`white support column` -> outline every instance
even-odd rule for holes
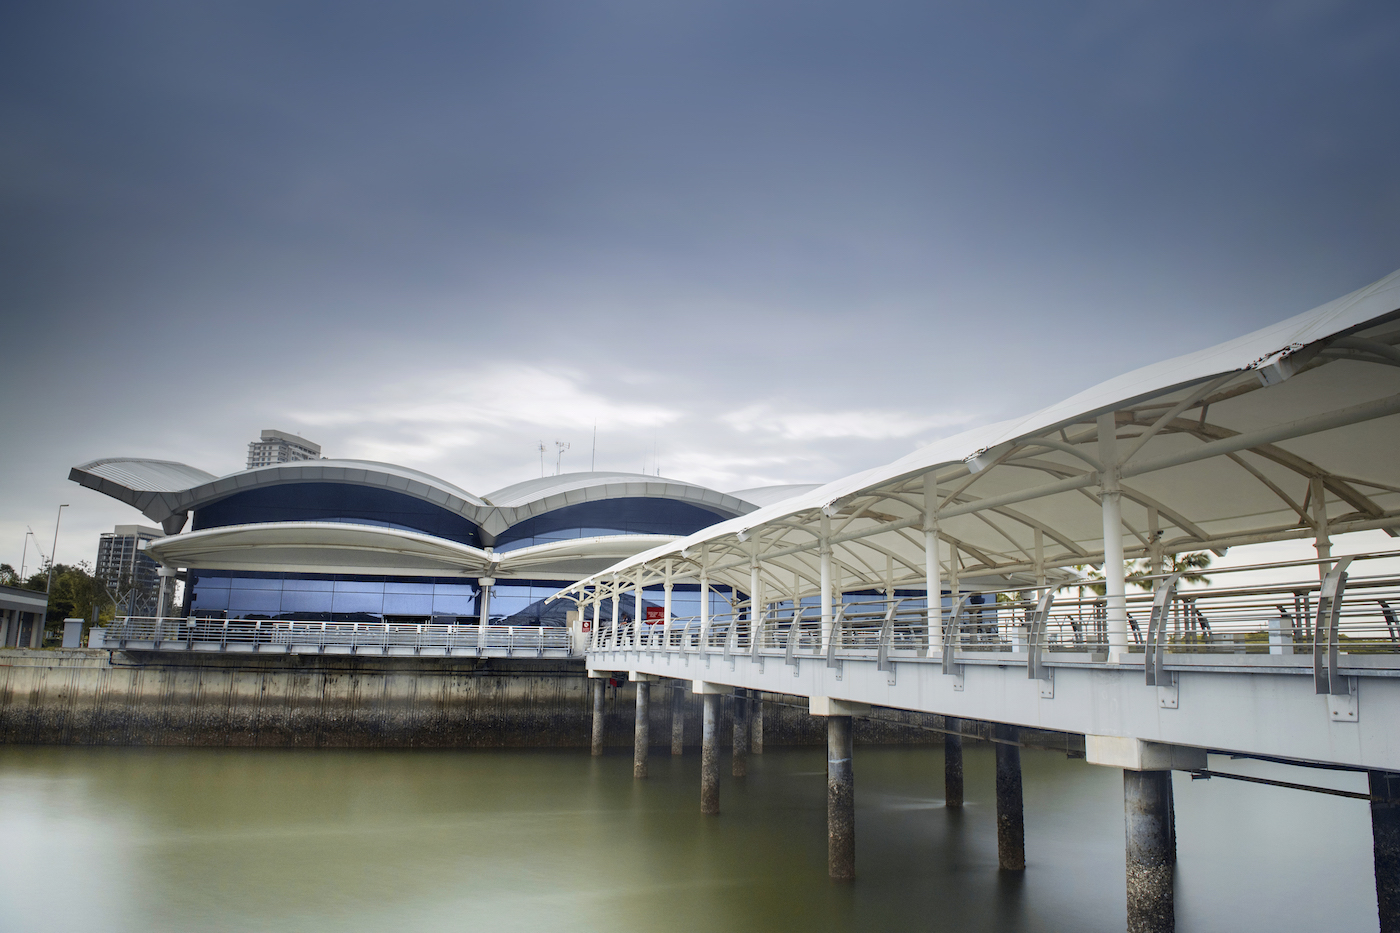
[[[759,570],[758,557],[759,542],[756,532],[751,540],[751,550],[749,598],[749,625],[751,646],[756,651],[759,647],[755,641],[759,636],[758,626],[761,612],[762,595],[761,590],[762,583]]]
[[[941,566],[939,556],[940,545],[937,515],[938,485],[936,476],[932,471],[924,476],[924,537],[928,639],[928,657],[941,656],[943,623]]]
[[[595,646],[599,643],[601,635],[600,630],[600,599],[598,595],[598,588],[595,584],[593,591],[592,610],[592,624],[591,629],[592,641]]]
[[[614,651],[621,647],[618,642],[619,632],[619,612],[620,598],[618,577],[615,573],[612,577],[610,590],[611,596],[611,624],[612,634],[611,643]]]
[[[665,572],[662,632],[662,640],[663,648],[670,649],[670,635],[672,612],[673,568],[673,561],[668,559],[665,563]]]
[[[491,590],[496,581],[491,577],[480,577],[478,581],[480,592],[479,625],[483,628],[489,624],[490,600]]]
[[[700,650],[703,652],[707,650],[710,632],[710,606],[708,572],[708,550],[707,545],[702,545],[701,554],[700,585]]]
[[[832,555],[830,543],[830,517],[823,513],[820,520],[820,567],[821,609],[821,646],[824,653],[830,641],[833,624],[832,572]]]
[[[639,565],[637,569],[634,584],[634,646],[639,648],[649,641],[646,626],[645,610],[643,600],[643,569]]]
[[[1310,478],[1310,503],[1314,518],[1315,540],[1315,547],[1318,558],[1323,562],[1319,567],[1320,579],[1324,579],[1331,569],[1331,549],[1330,530],[1325,498],[1326,492],[1324,481],[1320,475]]]
[[[1121,503],[1115,415],[1111,411],[1098,417],[1098,454],[1103,467],[1101,475],[1101,491],[1104,544],[1104,570],[1108,656],[1109,662],[1120,662],[1125,658],[1128,649],[1124,559],[1123,554]]]

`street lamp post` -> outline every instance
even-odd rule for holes
[[[56,560],[56,547],[63,508],[69,507],[69,504],[61,504],[58,508],[56,519],[54,537],[50,555],[46,585],[46,607],[45,614],[38,627],[38,647],[42,647],[43,635],[47,622],[47,613],[49,609],[50,596],[54,564]]]

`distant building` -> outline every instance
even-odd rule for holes
[[[110,584],[125,590],[134,588],[141,594],[158,588],[158,563],[144,552],[142,545],[163,537],[162,529],[139,525],[117,525],[112,533],[104,533],[100,537],[94,575]]]
[[[288,462],[319,459],[321,455],[321,447],[317,444],[295,435],[275,430],[266,429],[261,432],[261,440],[250,442],[248,447],[247,470]]]

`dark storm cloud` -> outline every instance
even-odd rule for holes
[[[824,479],[887,459],[970,420],[1015,414],[1132,366],[1217,341],[1355,289],[1400,265],[1395,103],[1400,15],[1383,4],[673,4],[10,4],[0,16],[0,281],[6,340],[0,533],[14,544],[61,499],[75,502],[74,558],[92,551],[91,532],[132,513],[64,482],[71,464],[110,453],[168,456],[221,472],[239,467],[245,441],[269,425],[310,433],[333,454],[398,458],[482,492],[538,467],[537,442],[570,439],[573,469],[597,419],[607,468],[654,466],[721,486]]]

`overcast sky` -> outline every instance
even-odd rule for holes
[[[70,466],[104,456],[143,456],[183,461],[220,474],[243,468],[247,442],[271,426],[311,437],[331,456],[388,460],[432,472],[479,494],[540,473],[539,443],[569,442],[563,470],[589,469],[595,422],[598,469],[653,471],[722,488],[834,479],[980,421],[1022,414],[1129,368],[1217,342],[1332,299],[1400,266],[1400,5],[1362,2],[1219,3],[583,3],[49,3],[0,8],[0,560],[18,565],[28,526],[48,552],[57,504],[67,501],[59,560],[94,559],[97,533],[140,515],[66,479]]]

